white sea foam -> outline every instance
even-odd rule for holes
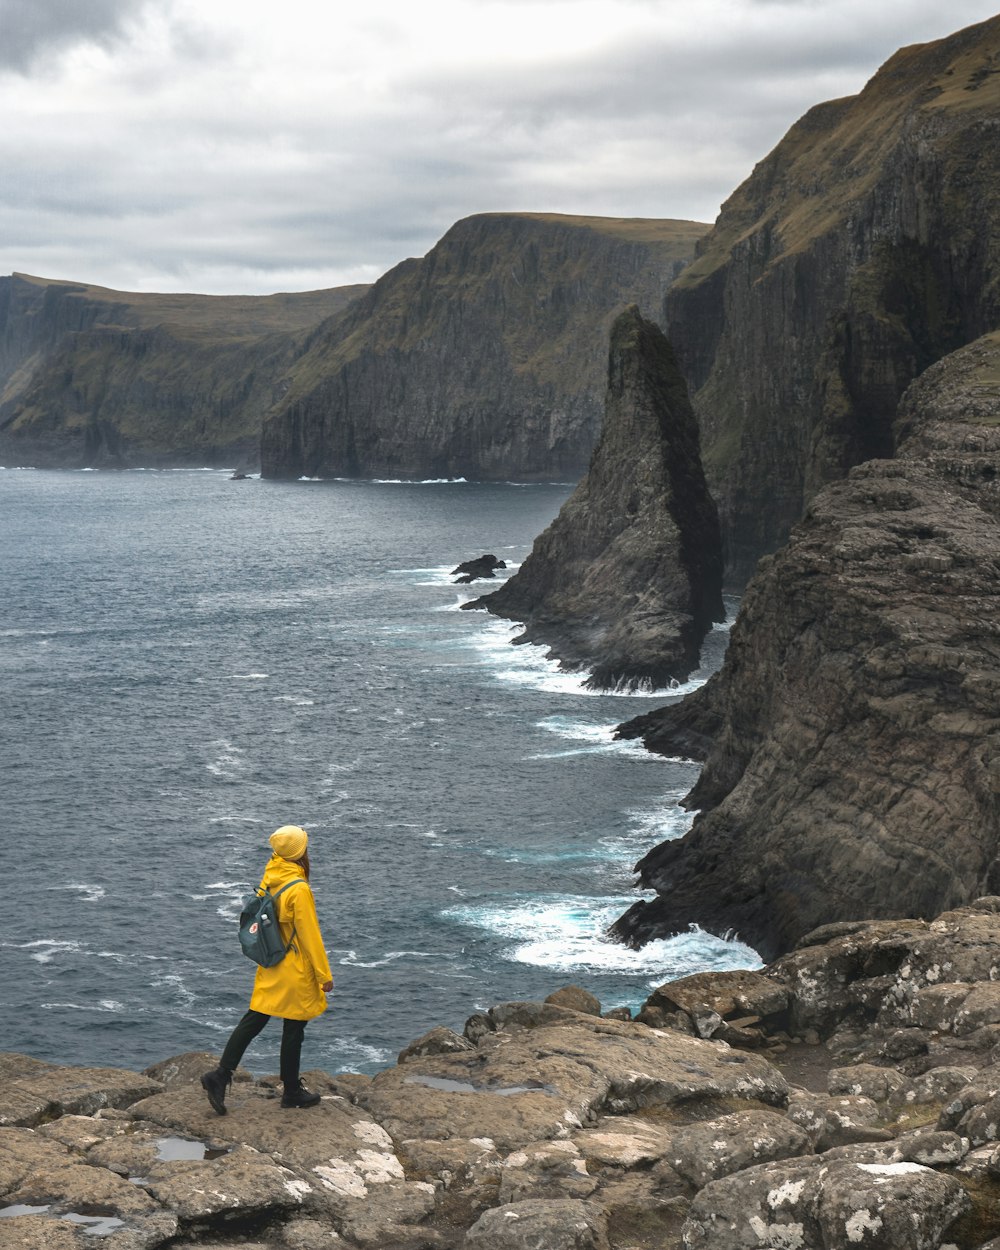
[[[100,1000],[95,1003],[89,1001],[84,1003],[62,1002],[44,1002],[39,1005],[43,1010],[68,1010],[98,1012],[121,1014],[126,1010],[125,1005],[115,1000]]]
[[[468,645],[478,656],[478,663],[491,671],[495,681],[548,694],[565,694],[579,696],[605,697],[608,692],[589,690],[586,685],[589,675],[586,671],[568,672],[560,669],[558,662],[549,658],[546,647],[528,643],[512,645],[512,640],[521,632],[522,626],[493,618],[486,621],[480,620],[478,629],[470,636]],[[682,693],[682,687],[675,690],[638,688],[614,693],[616,697],[661,698],[665,695]]]
[[[48,887],[55,890],[78,891],[83,896],[80,901],[91,903],[96,902],[105,897],[105,888],[98,885],[82,883],[71,883],[63,885]]]
[[[353,1071],[363,1066],[370,1067],[385,1067],[395,1058],[395,1052],[389,1049],[377,1047],[363,1042],[356,1038],[335,1038],[325,1049],[335,1058],[335,1062],[327,1065],[330,1071]]]
[[[315,700],[303,696],[295,695],[278,695],[273,697],[271,701],[282,702],[286,702],[294,706],[303,707],[310,706],[314,706]]]
[[[439,952],[430,952],[411,950],[390,951],[380,958],[365,960],[359,958],[356,951],[350,950],[342,957],[336,961],[341,965],[369,969],[382,967],[402,959],[412,958],[441,960],[448,957]]]
[[[13,949],[28,950],[35,952],[29,958],[46,965],[61,954],[80,952],[83,948],[81,942],[51,939],[38,939],[24,943],[5,943],[1,944]]]
[[[513,961],[565,972],[598,974],[617,973],[651,978],[651,985],[684,975],[689,971],[757,967],[762,963],[754,950],[737,940],[724,940],[695,929],[675,937],[652,942],[636,952],[605,937],[608,927],[636,898],[630,895],[609,898],[550,894],[521,899],[510,904],[465,904],[452,907],[442,913],[446,919],[494,933],[508,942],[504,954]]]
[[[264,680],[269,678],[269,674],[265,673],[252,672],[250,673],[241,673],[229,674],[226,679],[231,680]]]
[[[607,754],[628,755],[645,761],[652,760],[662,763],[664,757],[655,755],[645,749],[639,740],[616,740],[614,736],[618,721],[604,723],[582,722],[573,718],[561,716],[552,716],[536,723],[538,727],[567,740],[585,743],[586,745],[553,752],[543,752],[532,754],[527,758],[540,760],[561,758],[585,754]]]
[[[213,776],[226,781],[240,781],[247,771],[247,765],[244,759],[242,750],[227,740],[218,740],[208,745],[214,749],[214,758],[205,762],[205,767]]]

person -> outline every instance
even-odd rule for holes
[[[333,989],[333,979],[322,939],[309,880],[308,834],[298,826],[286,825],[276,830],[269,839],[272,855],[265,868],[261,885],[274,893],[293,882],[276,900],[277,916],[283,941],[292,944],[284,958],[272,967],[257,967],[249,1009],[234,1029],[220,1058],[219,1066],[201,1077],[201,1082],[212,1108],[220,1115],[226,1114],[225,1095],[245,1050],[273,1016],[283,1020],[280,1054],[280,1075],[283,1087],[282,1108],[305,1108],[318,1104],[320,1096],[305,1089],[300,1079],[300,1057],[306,1023],[326,1010],[326,995]]]

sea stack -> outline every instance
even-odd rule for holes
[[[553,523],[537,540],[522,568],[497,592],[467,604],[526,625],[518,640],[546,645],[565,669],[591,669],[590,686],[603,689],[681,681],[698,666],[700,644],[713,622],[722,620],[722,552],[718,517],[701,465],[698,427],[671,346],[662,331],[632,306],[621,314],[612,326],[604,422],[588,471]]]

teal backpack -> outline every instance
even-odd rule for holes
[[[281,962],[293,946],[294,926],[291,940],[287,945],[283,942],[276,913],[276,899],[287,889],[296,884],[305,883],[303,879],[296,879],[283,886],[273,894],[262,886],[244,898],[239,923],[239,938],[243,954],[261,966],[272,967]]]

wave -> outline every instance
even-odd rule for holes
[[[242,779],[248,770],[248,765],[243,757],[244,752],[230,741],[222,739],[208,745],[217,750],[214,758],[207,760],[204,765],[205,769],[219,780],[236,782]]]
[[[611,941],[605,934],[610,924],[635,900],[634,896],[602,897],[552,894],[521,898],[510,904],[496,903],[455,905],[441,914],[447,920],[490,932],[508,942],[503,955],[514,962],[575,974],[622,974],[647,978],[651,987],[692,972],[761,967],[761,959],[750,947],[736,939],[721,939],[696,928],[674,937],[651,942],[637,951]]]
[[[92,884],[78,883],[71,883],[62,885],[46,887],[51,890],[70,891],[78,891],[83,896],[80,901],[90,903],[96,902],[105,897],[106,892],[104,887]]]
[[[455,957],[439,952],[431,952],[412,950],[388,951],[383,957],[365,961],[359,958],[356,951],[348,950],[344,956],[338,959],[337,963],[343,966],[354,967],[369,969],[384,967],[399,960],[408,958],[441,960]]]

